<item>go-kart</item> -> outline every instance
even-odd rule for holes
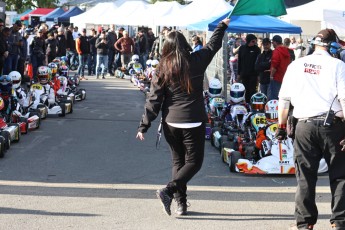
[[[131,77],[130,80],[133,84],[139,88],[140,86],[140,81],[144,79],[145,79],[145,77],[143,73],[143,69],[141,64],[139,63],[132,63],[130,67],[129,68],[129,73]]]
[[[67,77],[67,84],[69,92],[74,94],[74,100],[77,101],[85,100],[86,98],[86,90],[84,89],[78,89],[77,85],[79,85],[79,78],[76,76],[71,76]]]

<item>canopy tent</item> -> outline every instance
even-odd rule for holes
[[[21,20],[21,17],[25,15],[29,14],[33,11],[35,10],[33,9],[28,9],[22,13],[17,15],[17,16],[13,18],[13,23],[18,20]]]
[[[309,3],[295,7],[287,9],[287,15],[283,16],[282,19],[287,22],[292,23],[296,25],[301,26],[305,35],[310,35],[314,36],[317,32],[323,28],[326,28],[326,21],[324,18],[324,10],[345,10],[345,0],[316,0]],[[345,36],[345,32],[341,35]],[[342,34],[337,34],[340,35]]]
[[[102,17],[103,15],[106,11],[110,11],[114,12],[118,6],[113,2],[106,2],[104,3],[99,3],[95,6],[89,10],[76,16],[71,17],[70,19],[70,23],[72,23],[75,25],[90,24],[94,24],[94,22],[95,18]],[[86,26],[80,26],[84,28]]]
[[[179,26],[188,28],[192,29],[207,30],[207,25],[220,16],[225,14],[225,13],[230,11],[233,7],[228,3],[223,0],[194,0],[194,1],[175,14],[171,14],[164,17],[160,19],[159,24],[162,25],[175,26]]]
[[[242,15],[240,16],[231,16],[231,21],[227,30],[228,32],[241,33],[282,33],[299,34],[303,32],[300,27],[291,24],[274,17],[266,15]],[[225,18],[229,14],[225,14],[208,25],[210,31],[213,31],[217,26],[220,21]]]
[[[119,6],[115,11],[111,10],[107,10],[101,17],[97,17],[93,18],[93,24],[112,24],[133,25],[142,25],[142,23],[140,23],[141,19],[142,18],[137,17],[141,11],[146,11],[148,7],[148,3],[146,1],[138,0],[118,0],[120,1],[115,1],[115,4],[119,4]],[[133,24],[133,20],[135,20],[135,24]]]
[[[61,8],[56,8],[55,10],[44,16],[42,16],[40,17],[40,21],[44,22],[47,21],[54,21],[54,18],[59,16],[63,14],[64,12],[65,14],[65,10],[64,10]]]
[[[20,20],[30,20],[28,19],[32,16],[43,16],[53,11],[55,9],[49,8],[38,8],[32,11],[27,14],[20,17]]]
[[[160,21],[162,17],[163,18],[168,15],[175,15],[179,13],[184,7],[184,6],[175,1],[169,2],[160,2],[158,1],[154,4],[150,4],[145,11],[140,11],[138,10],[130,15],[129,18],[134,20],[130,21],[131,25],[162,25]]]
[[[325,9],[323,10],[323,14],[324,24],[325,28],[330,28],[335,30],[339,37],[340,36],[345,36],[345,24],[344,26],[345,18],[345,9],[343,10],[329,10]]]
[[[70,17],[78,15],[84,12],[83,10],[82,10],[78,7],[72,7],[71,9],[59,16],[54,18],[54,22],[57,23],[70,23]]]

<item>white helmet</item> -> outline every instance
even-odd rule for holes
[[[244,85],[241,83],[235,83],[231,85],[230,92],[230,100],[235,103],[238,103],[245,100],[245,90],[246,92]]]
[[[221,94],[222,89],[222,85],[219,79],[215,78],[213,78],[213,79],[209,81],[209,85],[208,92],[209,96],[212,97],[220,96]]]
[[[276,130],[278,129],[278,124],[272,124],[268,126],[266,130],[266,135],[268,139],[273,140],[275,137]]]
[[[278,100],[271,100],[267,102],[265,106],[265,112],[267,123],[270,124],[277,123],[278,121]]]
[[[22,77],[20,73],[17,71],[11,71],[8,76],[11,78],[12,82],[12,88],[15,89],[19,88],[21,85],[21,81]]]
[[[61,88],[64,92],[66,89],[68,81],[66,77],[64,76],[59,76],[58,79],[60,82],[60,90]]]
[[[151,67],[152,61],[153,60],[149,59],[146,61],[146,66],[149,67]]]
[[[152,60],[151,65],[153,69],[156,69],[159,63],[159,61],[155,59],[156,60]]]
[[[45,66],[40,66],[38,69],[38,81],[42,84],[47,84],[50,80],[51,71],[49,67]]]
[[[138,63],[139,61],[139,56],[136,54],[134,54],[131,59],[132,61]]]

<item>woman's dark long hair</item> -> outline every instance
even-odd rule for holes
[[[189,75],[189,63],[190,53],[192,50],[186,39],[182,33],[175,31],[168,33],[165,39],[162,51],[161,59],[157,71],[162,84],[171,85],[174,87],[179,86],[188,93],[191,93],[192,87]]]

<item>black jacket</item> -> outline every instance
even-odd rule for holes
[[[108,54],[108,42],[106,39],[106,43],[103,43],[102,40],[104,39],[100,38],[97,38],[95,45],[95,46],[97,49],[97,54],[106,55]]]
[[[267,50],[269,51],[263,51],[263,53],[259,55],[255,64],[255,70],[260,73],[259,74],[260,83],[263,84],[269,84],[270,82],[270,72],[264,70],[270,70],[272,54],[273,51],[271,50]]]
[[[159,83],[159,79],[153,79],[151,84],[150,93],[148,94],[145,106],[145,111],[137,131],[145,133],[151,125],[151,123],[157,116],[162,107],[162,114],[163,122],[182,123],[205,122],[207,121],[207,117],[204,104],[203,93],[203,88],[204,72],[216,53],[221,48],[224,32],[227,27],[224,23],[220,23],[215,30],[209,42],[201,49],[191,54],[189,63],[190,69],[190,77],[193,91],[189,94],[179,87],[174,87],[167,85],[162,86]]]
[[[57,57],[67,56],[66,55],[66,39],[64,35],[59,35],[57,36],[58,46]]]
[[[257,75],[257,73],[255,70],[255,63],[259,54],[261,53],[261,51],[259,47],[255,45],[253,46],[243,45],[239,48],[238,57],[238,73],[241,77],[244,76],[248,76]]]

